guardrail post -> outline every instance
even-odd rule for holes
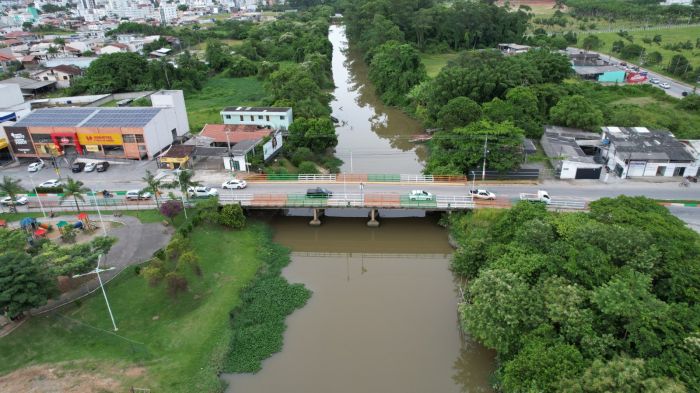
[[[370,221],[367,222],[367,226],[370,227],[377,227],[379,226],[379,222],[376,218],[376,209],[371,209],[370,212]]]
[[[315,208],[313,208],[313,218],[309,223],[309,225],[314,226],[320,226],[321,224],[321,222],[319,218],[319,209]]]

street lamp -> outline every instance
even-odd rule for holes
[[[36,186],[33,180],[33,177],[30,173],[29,177],[34,191],[37,197],[41,211],[45,219],[47,217],[40,197],[39,198],[39,194],[36,189]]]
[[[98,278],[99,284],[103,294],[111,320],[113,327],[114,331],[118,331],[112,311],[101,279],[100,272],[109,271],[114,269],[114,266],[107,269],[99,269],[101,259],[103,254],[99,254],[97,262],[97,265],[95,269],[89,272],[82,274],[71,276],[75,278],[91,274],[96,274]]]
[[[91,191],[93,195],[93,197],[100,221],[101,225],[103,230],[104,236],[107,236],[106,227],[103,220],[99,206],[98,200],[97,200],[95,191],[91,189]]]

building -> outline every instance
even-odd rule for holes
[[[225,169],[237,171],[247,171],[250,165],[248,158],[249,153],[253,152],[258,145],[262,144],[264,140],[275,133],[271,129],[254,125],[212,124],[207,124],[196,138],[194,142],[198,145],[197,155],[211,155],[223,157]],[[222,148],[217,150],[205,148]],[[281,147],[283,143],[275,144]]]
[[[522,45],[513,43],[505,43],[503,44],[498,44],[498,48],[503,54],[508,55],[513,55],[518,54],[525,53],[531,49],[531,47],[526,45]]]
[[[6,54],[4,54],[0,53],[0,72],[6,73],[8,72],[12,72],[14,67],[13,68],[13,64],[17,62],[16,58],[13,56]]]
[[[623,83],[626,79],[626,72],[614,66],[603,65],[601,66],[573,66],[574,72],[583,79],[597,81],[603,83]]]
[[[56,87],[56,81],[38,81],[30,79],[19,77],[14,77],[2,81],[3,84],[15,84],[19,86],[22,93],[25,97],[34,97],[39,94],[48,93],[46,92],[54,91]]]
[[[49,68],[45,70],[39,71],[32,75],[32,78],[39,81],[55,81],[58,88],[67,88],[71,86],[73,78],[82,74],[81,69],[75,66],[69,65],[61,65]]]
[[[3,125],[13,151],[16,157],[49,157],[53,155],[83,155],[97,158],[102,157],[137,159],[152,159],[184,135],[189,129],[178,128],[179,111],[184,111],[184,108],[170,107],[162,107],[78,108],[73,107],[38,109],[14,124],[10,125]]]
[[[177,19],[177,4],[167,4],[161,2],[159,9],[159,15],[161,24],[166,24],[170,23],[176,19]]]
[[[540,141],[543,149],[560,179],[599,179],[603,165],[600,155],[600,149],[601,143],[599,134],[571,128],[554,126],[546,126]]]
[[[660,3],[660,4],[665,6],[672,5],[681,5],[690,6],[693,4],[693,0],[665,0]]]
[[[118,53],[122,52],[126,52],[130,51],[128,45],[120,43],[114,43],[103,46],[103,47],[98,49],[97,53],[100,55]]]
[[[293,120],[292,108],[288,107],[227,107],[220,112],[224,124],[255,125],[268,127],[285,130],[289,128]]]
[[[676,139],[673,134],[667,131],[651,130],[644,127],[615,127],[610,126],[601,128],[603,132],[601,140],[604,147],[602,154],[607,167],[622,178],[633,177],[644,177],[697,176],[698,167],[692,148]]]

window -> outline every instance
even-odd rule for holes
[[[266,115],[266,121],[270,122],[268,121],[270,121],[270,116],[268,115]]]
[[[263,119],[263,116],[262,115],[258,115],[258,119],[261,120]]]
[[[254,117],[252,114],[250,117],[250,121],[254,121]]]
[[[68,80],[68,76],[63,76],[63,80]]]
[[[44,76],[43,79],[44,81],[48,81],[48,77],[46,76]]]
[[[225,115],[226,120],[227,119],[231,119],[231,115]]]
[[[244,116],[242,115],[240,115],[240,121],[244,121]]]
[[[124,144],[125,143],[136,143],[136,135],[132,134],[123,134],[122,136]]]
[[[31,137],[35,143],[53,143],[53,142],[49,134],[31,134]]]
[[[285,116],[280,116],[280,120],[285,120]]]
[[[145,143],[144,136],[141,134],[136,134],[134,135],[137,143]]]

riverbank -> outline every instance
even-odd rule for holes
[[[241,303],[242,290],[253,280],[263,261],[259,253],[259,245],[268,238],[262,224],[253,224],[241,231],[230,231],[217,227],[199,226],[189,235],[203,273],[201,277],[189,277],[189,290],[175,298],[169,297],[163,288],[152,288],[137,272],[138,267],[129,268],[106,287],[119,332],[113,333],[103,298],[98,294],[45,316],[31,318],[20,328],[0,340],[0,374],[0,391],[4,391],[26,375],[32,375],[32,366],[53,371],[58,377],[54,378],[59,390],[64,376],[76,382],[96,380],[111,381],[103,389],[110,391],[123,391],[132,386],[170,392],[191,391],[214,392],[223,389],[218,376],[232,336],[229,313]],[[26,380],[25,391],[36,383],[46,391],[48,381]]]

